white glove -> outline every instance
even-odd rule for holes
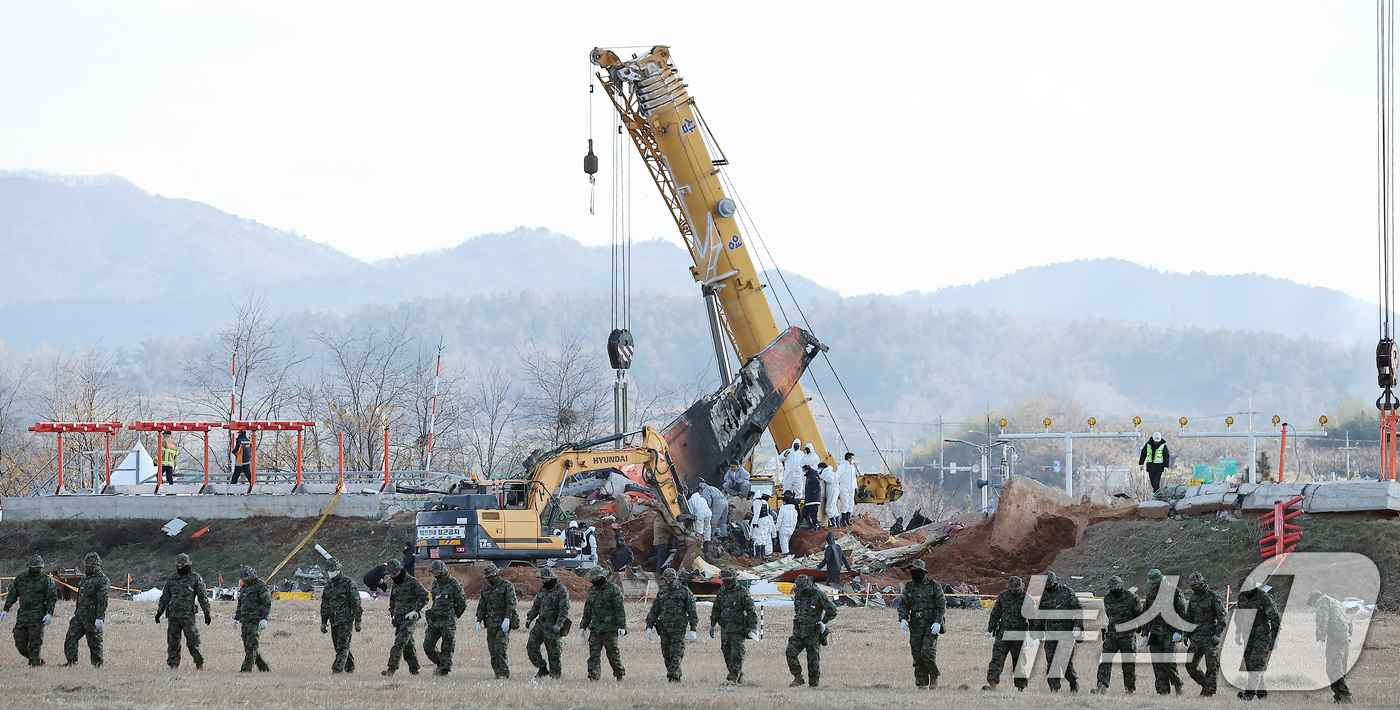
[[[506,618],[502,620],[501,627],[501,632],[510,632],[510,618]]]
[[[49,625],[53,620],[52,614],[46,614],[43,618],[42,623],[45,625]]]
[[[418,611],[409,611],[405,616],[406,619],[412,620],[418,618]]]
[[[1243,640],[1242,635],[1237,630],[1237,634],[1235,636],[1235,641],[1237,645],[1243,645]]]
[[[234,619],[232,623],[233,628],[236,630],[239,628],[239,624],[240,624],[239,620]]]
[[[1181,633],[1173,633],[1172,639],[1173,643],[1179,643],[1182,639]]]
[[[104,623],[103,619],[96,619],[94,623],[96,630],[101,631],[103,628]]]
[[[750,629],[748,636],[749,639],[754,640],[758,640],[759,636],[757,629]]]
[[[579,633],[581,640],[586,638],[586,629],[584,628],[580,628]]]
[[[265,630],[267,626],[267,622],[265,619],[259,621],[258,627],[260,631]]]
[[[900,624],[902,631],[908,632],[909,628],[909,625],[907,620],[901,620]]]
[[[818,620],[817,625],[819,632],[826,632],[826,626],[824,622]]]
[[[1072,630],[1073,637],[1077,639],[1081,637],[1082,633],[1082,629],[1078,627],[1074,627]]]
[[[1039,646],[1041,642],[1039,638],[1032,638],[1027,642],[1032,650]]]
[[[1316,641],[1316,652],[1323,652],[1324,648],[1324,641]]]
[[[985,633],[985,637],[989,639],[990,639],[995,635],[991,632],[989,631]]]
[[[618,637],[622,637],[626,635],[627,631],[625,628],[620,628],[622,629],[618,629]]]
[[[4,621],[5,619],[8,615],[8,610],[3,610],[5,611],[0,611],[0,621]]]
[[[930,632],[936,635],[940,633],[941,629],[941,624],[937,622],[933,622],[930,627]]]
[[[687,642],[696,642],[696,630],[692,630],[688,632]]]
[[[480,620],[476,624],[476,634],[479,638],[483,631],[483,624]]]
[[[648,641],[653,640],[653,630],[651,627],[647,627],[646,632]]]

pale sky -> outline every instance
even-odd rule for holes
[[[194,200],[320,241],[367,260],[446,247],[483,233],[540,225],[596,245],[609,239],[610,110],[601,91],[594,98],[594,130],[602,162],[597,216],[588,215],[588,184],[580,166],[589,136],[588,51],[595,46],[667,46],[732,165],[728,170],[780,265],[848,294],[929,290],[998,276],[1028,266],[1089,257],[1119,257],[1166,270],[1269,274],[1376,300],[1374,2],[1117,2],[706,3],[121,3],[0,3],[0,169],[120,175],[151,192]],[[635,237],[678,240],[674,226],[639,168],[633,185]]]

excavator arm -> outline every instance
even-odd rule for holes
[[[548,521],[550,506],[557,504],[558,492],[565,484],[587,473],[633,465],[643,465],[647,482],[669,517],[668,522],[682,525],[693,519],[684,498],[674,465],[670,459],[666,440],[656,429],[644,427],[641,445],[594,451],[590,448],[622,438],[617,436],[565,446],[538,456],[530,464],[530,476],[520,484],[528,506],[539,513],[542,521]]]

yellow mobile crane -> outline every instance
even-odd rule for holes
[[[780,331],[737,219],[738,205],[724,193],[719,167],[729,165],[671,60],[669,48],[656,45],[648,55],[624,60],[608,49],[594,48],[590,57],[593,64],[603,69],[599,78],[676,223],[695,264],[691,271],[706,298],[722,377],[729,380],[728,358],[723,357],[719,333],[724,333],[742,363],[778,337]],[[812,445],[817,455],[833,467],[838,463],[826,447],[801,385],[796,384],[768,427],[779,448],[796,439]],[[888,475],[863,475],[858,482],[857,503],[889,503],[903,495],[899,478]]]

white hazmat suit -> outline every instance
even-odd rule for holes
[[[796,529],[798,521],[798,512],[796,506],[786,502],[778,513],[777,522],[777,531],[780,544],[780,550],[783,555],[790,555],[790,540]]]
[[[800,439],[794,439],[792,448],[782,452],[779,457],[783,465],[784,473],[782,486],[784,491],[792,491],[801,492],[803,479],[802,468],[805,454],[801,450],[801,443]]]
[[[693,531],[707,541],[711,540],[711,510],[703,495],[698,489],[688,500],[688,504],[692,513],[695,517]]]
[[[840,493],[836,470],[829,467],[822,467],[820,471],[820,477],[824,487],[823,502],[825,506],[825,513],[829,522],[839,517]]]
[[[853,514],[856,484],[858,475],[858,469],[853,460],[845,460],[838,466],[836,476],[840,492],[841,514]]]

